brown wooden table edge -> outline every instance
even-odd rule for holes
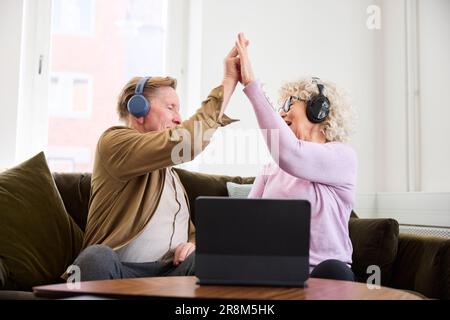
[[[293,288],[287,287],[255,286],[235,286],[231,285],[219,286],[215,285],[201,286],[196,283],[196,277],[157,277],[153,278],[142,278],[107,280],[80,282],[87,288],[71,288],[66,284],[62,284],[46,285],[33,287],[33,292],[36,297],[52,299],[59,298],[61,299],[84,295],[89,296],[99,296],[117,299],[144,299],[177,300],[183,299],[188,300],[204,299],[205,300],[256,300],[260,301],[275,300],[301,300],[308,299],[308,294],[303,291],[308,289],[308,285],[305,289],[299,288],[304,293],[289,292]],[[375,295],[373,299],[370,299],[370,295],[361,295],[361,298],[354,297],[346,298],[331,298],[325,294],[323,298],[317,298],[317,294],[308,293],[312,300],[388,300],[427,299],[428,298],[415,292],[387,287],[381,288],[388,293],[392,293],[392,296],[387,295],[386,299],[381,299]],[[112,281],[130,286],[136,285],[140,289],[135,292],[123,290],[119,292],[106,292],[96,289],[90,289],[91,286],[95,287],[106,283],[111,286]],[[178,280],[180,287],[180,297],[169,290],[161,293],[153,292],[146,293],[142,291],[142,286],[151,285],[147,282],[155,282],[154,287],[169,287],[169,283]],[[319,288],[315,290],[320,290],[320,286],[328,286],[324,281],[341,285],[342,286],[355,285],[355,290],[361,290],[363,283],[354,282],[348,283],[341,281],[312,278],[314,282]],[[250,297],[246,297],[241,294],[234,297],[230,296],[230,288],[237,290],[248,290]],[[250,288],[254,288],[269,292],[264,298],[258,298],[256,294]],[[208,290],[212,291],[217,290],[223,290],[226,297],[214,296],[208,296]],[[192,293],[187,294],[186,287],[192,286]],[[196,297],[196,291],[203,290],[207,291]],[[270,291],[273,288],[275,288],[271,294]],[[287,292],[283,292],[284,288]],[[298,298],[294,298],[297,294]]]

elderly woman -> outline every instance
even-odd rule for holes
[[[279,141],[279,156],[273,156],[275,162],[265,166],[262,172],[256,179],[249,196],[251,198],[273,198],[306,199],[311,203],[310,265],[311,277],[354,281],[354,276],[350,268],[352,260],[352,245],[349,237],[348,224],[354,201],[357,176],[357,157],[353,149],[345,143],[351,131],[352,111],[344,96],[333,84],[321,81],[317,78],[308,78],[284,85],[281,89],[281,100],[285,102],[277,115],[263,92],[260,83],[255,79],[248,56],[246,40],[241,32],[236,43],[240,57],[241,73],[241,82],[245,86],[244,91],[253,106],[260,128],[270,133],[265,137],[269,150],[273,141],[271,134],[277,133]]]

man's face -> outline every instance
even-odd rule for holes
[[[160,131],[169,128],[173,128],[181,123],[181,118],[179,112],[180,105],[179,104],[179,99],[176,92],[173,88],[169,87],[161,87],[157,89],[155,96],[150,98],[151,107],[150,111],[147,115],[145,120],[144,127],[145,132],[156,131]]]

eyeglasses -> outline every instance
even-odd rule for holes
[[[303,100],[296,96],[289,96],[284,103],[283,106],[278,109],[278,113],[280,113],[282,111],[285,113],[289,112],[292,106],[295,102],[295,101],[299,101]]]

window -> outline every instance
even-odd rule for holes
[[[55,73],[51,75],[50,84],[49,107],[49,115],[52,117],[75,118],[87,118],[91,116],[92,102],[92,82],[91,77],[87,75],[64,73]]]
[[[99,137],[107,128],[119,124],[116,109],[117,98],[122,88],[131,77],[149,75],[164,75],[164,50],[166,34],[166,0],[53,0],[53,18],[51,40],[50,82],[49,87],[48,142],[47,147],[50,170],[54,171],[71,172],[92,172],[96,145]]]
[[[95,28],[95,0],[53,0],[53,32],[56,34],[83,36],[93,36]]]
[[[88,147],[48,147],[46,154],[47,161],[53,172],[74,172],[77,168],[77,164],[88,163],[92,160],[90,155],[90,151]]]

